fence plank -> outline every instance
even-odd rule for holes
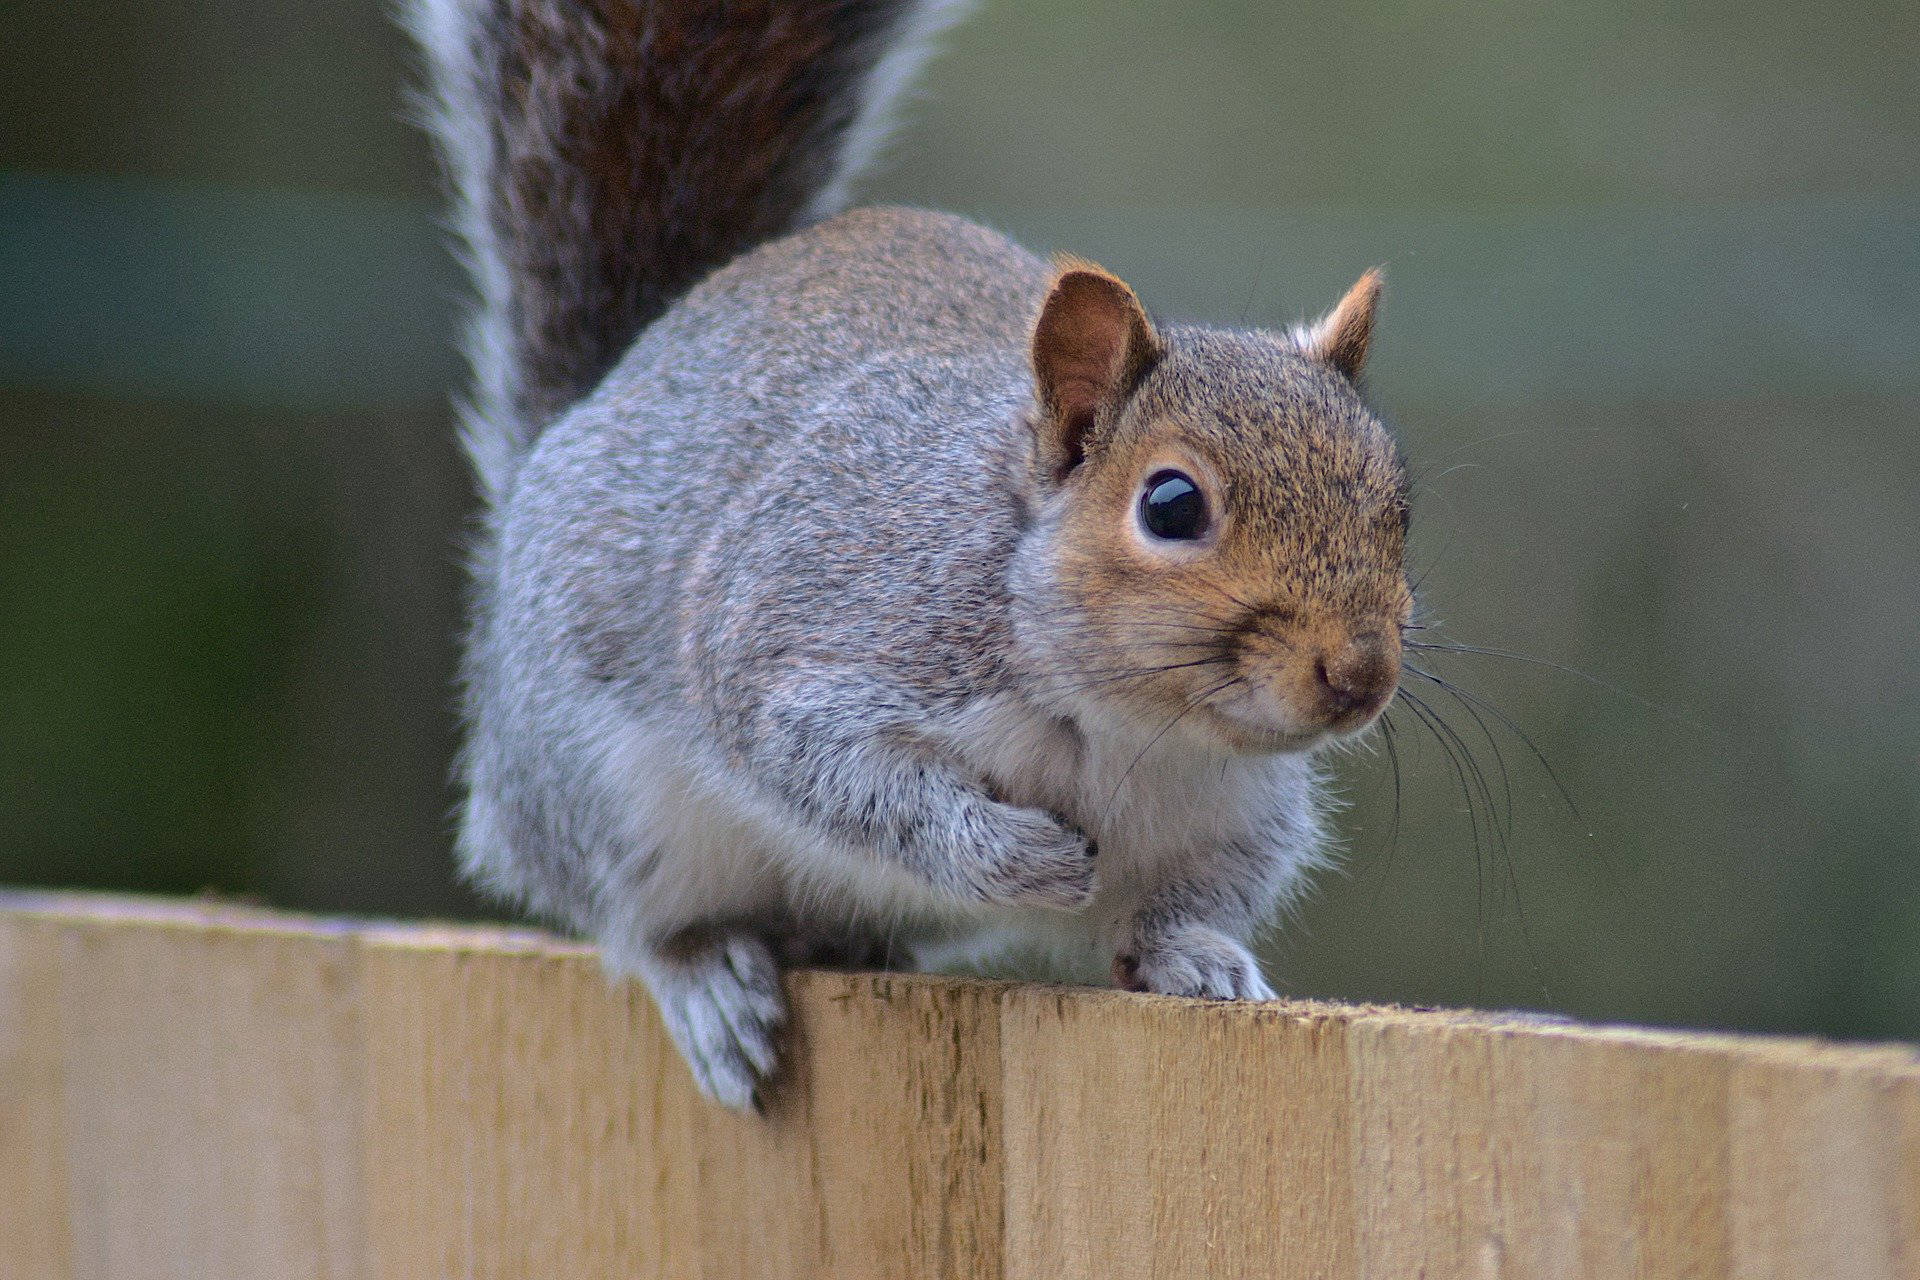
[[[590,949],[520,930],[322,924],[246,911],[81,898],[0,898],[0,1275],[64,1280],[124,1276],[526,1277],[1176,1277],[1825,1277],[1920,1280],[1920,1055],[1913,1049],[1586,1027],[1520,1018],[1290,1002],[1231,1007],[1067,989],[894,975],[794,974],[792,1072],[764,1117],[736,1117],[698,1098],[643,992],[605,980]]]
[[[683,1185],[655,1171],[679,1165],[688,1151],[681,1081],[646,1065],[665,1051],[640,1004],[581,982],[578,956],[517,950],[450,933],[414,946],[388,939],[369,946],[365,959],[369,1053],[368,1095],[370,1238],[377,1277],[591,1275],[614,1263],[631,1276],[696,1275],[684,1225],[695,1208]]]
[[[1730,1179],[1736,1246],[1733,1268],[1739,1275],[1771,1280],[1824,1274],[1908,1280],[1920,1277],[1920,1214],[1915,1213],[1916,1120],[1920,1118],[1920,1082],[1904,1069],[1904,1054],[1891,1053],[1880,1071],[1870,1058],[1843,1065],[1827,1060],[1819,1046],[1786,1046],[1751,1054],[1735,1069]],[[1802,1212],[1781,1212],[1789,1204]]]
[[[374,1247],[381,1276],[688,1275],[997,1277],[1000,1269],[996,987],[902,976],[796,975],[793,1074],[765,1118],[736,1116],[707,1104],[693,1091],[645,997],[630,985],[613,989],[584,949],[502,947],[486,933],[440,934],[427,945],[391,934],[368,950],[367,976],[371,1032],[370,1115]]]
[[[73,1274],[69,1250],[63,1053],[59,1006],[59,929],[52,921],[0,914],[0,1274],[27,1280],[65,1280]]]
[[[1038,1277],[1154,1275],[1341,1276],[1354,1274],[1347,1048],[1339,1023],[1265,1008],[1218,1006],[1031,988],[1010,992],[1003,1019],[1009,1275]]]
[[[355,951],[351,935],[263,925],[243,927],[110,909],[72,919],[61,931],[58,998],[61,1019],[69,1236],[75,1277],[216,1280],[299,1274],[334,1280],[359,1280],[363,1257],[359,1109],[363,1063]]]

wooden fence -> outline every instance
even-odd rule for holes
[[[767,1118],[726,1114],[696,1097],[641,991],[608,987],[589,950],[526,931],[347,924],[225,908],[19,895],[0,901],[0,1277],[352,1277],[965,1277],[969,1280],[1161,1277],[1920,1277],[1920,1057],[1913,1049],[1573,1026],[1483,1015],[1289,1002],[1241,1008],[1089,991],[903,976],[796,974],[796,1072]]]

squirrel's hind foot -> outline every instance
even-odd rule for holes
[[[778,1068],[788,1012],[779,965],[766,941],[752,932],[734,929],[706,929],[679,935],[669,944],[649,952],[638,967],[660,1010],[666,1029],[688,1062],[697,1086],[710,1097],[734,1110],[761,1109],[766,1087]]]

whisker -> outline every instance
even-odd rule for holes
[[[1511,777],[1498,742],[1484,719],[1472,703],[1463,696],[1461,691],[1445,680],[1410,664],[1403,664],[1404,669],[1410,673],[1433,683],[1454,698],[1473,720],[1495,756],[1497,768],[1501,778],[1505,809],[1505,827],[1507,839],[1511,839],[1513,824],[1513,797]]]
[[[1393,852],[1396,848],[1402,817],[1402,778],[1396,739],[1396,727],[1392,722],[1390,714],[1382,714],[1383,739],[1392,769],[1394,788],[1394,805],[1388,831],[1388,861],[1390,866]]]
[[[1150,673],[1163,670],[1199,664],[1203,659],[1183,659],[1168,663],[1151,663],[1140,665],[1097,667],[1087,667],[1062,663],[1049,669],[1042,670],[1039,674],[1055,676],[1098,676],[1114,674]],[[1212,656],[1222,658],[1229,656],[1217,645],[1205,646],[1193,646],[1211,651]]]
[[[1476,797],[1486,810],[1489,835],[1499,834],[1498,807],[1494,802],[1492,790],[1467,743],[1430,704],[1402,686],[1400,693],[1410,701],[1417,713],[1421,713],[1431,729],[1449,750],[1449,755],[1463,771],[1462,784],[1468,793],[1470,817],[1478,820],[1471,803]]]
[[[1475,832],[1478,897],[1481,905],[1477,912],[1483,960],[1485,955],[1484,864],[1481,858],[1477,822],[1472,821],[1472,795],[1477,788],[1481,804],[1486,807],[1492,851],[1499,854],[1508,891],[1513,895],[1517,918],[1531,968],[1544,1000],[1551,1004],[1551,997],[1526,915],[1510,844],[1511,812],[1509,807],[1504,828],[1493,800],[1490,786],[1469,745],[1431,706],[1408,691],[1402,690],[1429,717],[1429,727],[1441,741],[1468,796],[1470,823]]]
[[[1258,606],[1242,598],[1224,587],[1216,588],[1232,603],[1244,610],[1249,614],[1256,614],[1261,611]]]
[[[1538,763],[1572,816],[1584,820],[1578,806],[1560,777],[1543,752],[1520,725],[1507,713],[1489,698],[1465,689],[1430,672],[1405,664],[1407,670],[1438,685],[1460,701],[1477,705],[1495,718],[1521,741]]]
[[[1197,599],[1178,603],[1133,605],[1129,607],[1124,616],[1128,619],[1171,619],[1178,622],[1211,621],[1208,609],[1211,602]],[[1047,605],[1026,604],[1025,610],[1038,616],[1055,617],[1087,612],[1085,605],[1069,602]]]
[[[1481,956],[1483,977],[1485,960],[1484,873],[1482,861],[1482,845],[1472,791],[1467,782],[1465,772],[1455,755],[1452,746],[1436,726],[1431,712],[1422,700],[1403,687],[1398,696],[1407,702],[1411,714],[1425,727],[1442,749],[1455,775],[1466,803],[1476,871],[1476,933]]]
[[[1559,436],[1579,434],[1596,429],[1570,429],[1559,427],[1531,427],[1505,431],[1468,443],[1462,444],[1435,460],[1428,462],[1423,470],[1409,479],[1409,486],[1416,489],[1440,478],[1432,474],[1436,468],[1447,464],[1462,454],[1489,444],[1525,435],[1552,434]]]
[[[1454,760],[1457,771],[1463,758],[1479,790],[1482,804],[1488,808],[1489,833],[1493,838],[1492,847],[1501,857],[1508,892],[1512,894],[1521,935],[1528,955],[1529,964],[1544,1001],[1550,1004],[1552,999],[1526,914],[1510,843],[1512,817],[1510,796],[1505,828],[1499,825],[1490,787],[1467,742],[1428,704],[1403,688],[1402,692],[1431,717],[1431,726],[1439,737],[1442,730],[1461,754]],[[1482,721],[1481,730],[1492,740]],[[1480,859],[1476,851],[1476,867],[1480,866]],[[1455,754],[1450,748],[1448,753],[1451,759]],[[1467,786],[1463,776],[1463,789]]]
[[[1223,651],[1227,643],[1226,638],[1217,636],[1210,639],[1200,640],[1143,639],[1143,647],[1150,646],[1160,649],[1174,650],[1185,649],[1208,649]]]
[[[1390,879],[1396,851],[1402,815],[1402,783],[1400,761],[1396,741],[1396,735],[1390,712],[1384,712],[1381,717],[1382,741],[1390,761],[1393,783],[1393,808],[1389,823],[1385,854],[1372,906],[1378,909]]]
[[[1624,699],[1675,722],[1702,730],[1706,728],[1697,719],[1634,693],[1629,690],[1576,668],[1510,651],[1463,644],[1406,641],[1405,647],[1417,650],[1489,656],[1541,667],[1571,676]]]
[[[1231,661],[1230,655],[1220,655],[1144,668],[1138,668],[1103,674],[1050,686],[1052,691],[1058,693],[1070,693],[1133,679],[1141,679],[1177,670],[1207,666],[1222,665]]]
[[[1445,541],[1426,566],[1409,584],[1409,591],[1417,595],[1425,584],[1428,578],[1444,558],[1453,544],[1454,535],[1450,530]]]
[[[1491,699],[1406,664],[1407,669],[1437,684],[1458,700],[1476,704],[1494,717],[1519,739],[1533,756],[1572,817],[1583,823],[1587,820],[1567,787],[1544,753],[1518,723]],[[1603,843],[1594,843],[1593,850],[1618,900],[1624,905],[1629,901],[1625,883]]]

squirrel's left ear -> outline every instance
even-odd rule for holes
[[[1305,354],[1330,365],[1350,379],[1357,379],[1368,355],[1383,281],[1379,269],[1370,269],[1354,284],[1331,312],[1314,324],[1293,330],[1293,339]]]
[[[1081,462],[1091,433],[1120,410],[1143,378],[1164,353],[1162,345],[1132,288],[1096,265],[1064,258],[1033,330],[1031,356],[1042,420],[1037,425],[1036,453],[1048,473],[1063,477]]]

